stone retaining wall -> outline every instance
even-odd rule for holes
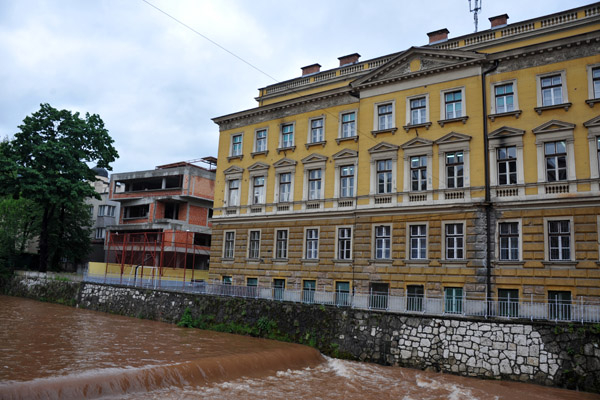
[[[178,322],[187,310],[191,319],[212,320],[212,327],[240,327],[251,328],[269,322],[271,331],[255,331],[260,335],[313,345],[327,355],[383,364],[434,370],[468,376],[531,382],[552,386],[600,392],[600,326],[523,321],[494,321],[482,319],[427,317],[416,315],[404,315],[327,306],[280,302],[265,300],[188,294],[85,283],[80,284],[24,278],[16,278],[4,287],[4,293],[76,305],[83,308],[173,323]],[[48,293],[61,293],[50,297]]]

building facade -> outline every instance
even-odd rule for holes
[[[112,174],[109,199],[120,204],[120,212],[117,216],[118,223],[107,228],[106,242],[107,262],[122,265],[121,274],[128,271],[122,266],[142,266],[152,269],[160,269],[161,273],[163,268],[176,269],[207,270],[209,265],[209,254],[211,242],[211,222],[214,192],[216,158],[208,157],[197,161],[203,161],[208,167],[199,166],[189,162],[182,162],[159,166],[154,170]]]
[[[600,228],[599,148],[600,144],[600,70],[600,7],[599,3],[509,25],[507,14],[491,18],[491,29],[452,39],[446,29],[429,33],[429,44],[363,62],[357,53],[339,58],[340,67],[321,72],[319,63],[303,68],[303,76],[259,90],[258,107],[213,119],[220,127],[210,278],[237,285],[353,293],[378,293],[418,298],[424,296],[445,298],[448,313],[464,298],[583,302],[600,300],[599,232]]]

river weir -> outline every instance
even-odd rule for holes
[[[332,359],[324,356],[311,347],[256,338],[178,327],[164,323],[107,314],[0,295],[0,399],[69,399],[92,398],[131,399],[225,399],[277,399],[283,397],[301,399],[490,399],[600,399],[598,395],[518,383],[480,380],[445,374]]]

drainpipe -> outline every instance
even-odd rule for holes
[[[488,133],[488,125],[486,79],[486,75],[496,70],[499,63],[496,59],[493,66],[483,72],[481,76],[482,98],[483,114],[484,154],[485,194],[485,199],[484,203],[486,214],[486,298],[488,306],[488,315],[490,313],[492,294],[492,285],[491,281],[492,275],[491,271],[492,249],[491,224],[491,213],[493,206],[491,202],[490,177],[489,152],[488,151],[489,142]]]

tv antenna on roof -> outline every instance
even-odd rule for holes
[[[472,4],[472,0],[469,0],[469,4],[470,12],[474,12],[474,15],[475,33],[478,29],[478,14],[481,10],[482,6],[482,1],[484,0],[473,0],[474,4],[474,7]]]

